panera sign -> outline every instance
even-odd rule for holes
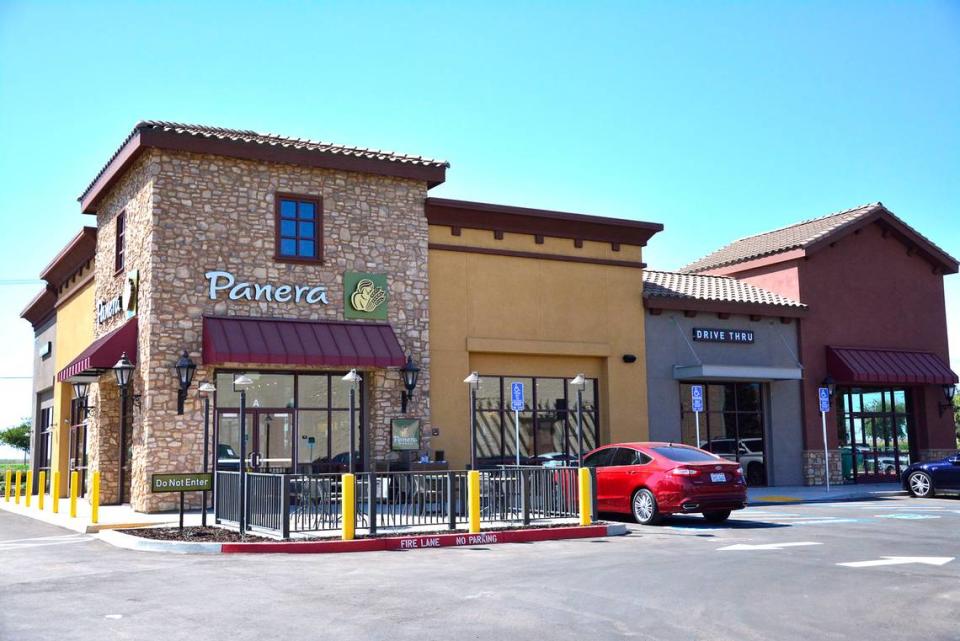
[[[754,334],[753,330],[733,329],[703,328],[693,328],[693,341],[704,342],[750,344],[754,343]]]
[[[217,300],[222,297],[234,301],[263,301],[285,303],[290,302],[312,304],[329,304],[326,286],[320,285],[275,284],[238,281],[232,273],[224,271],[210,271],[205,273],[205,277],[208,281],[208,291],[210,300]]]

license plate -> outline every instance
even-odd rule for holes
[[[722,472],[711,473],[711,482],[726,482],[726,475]]]

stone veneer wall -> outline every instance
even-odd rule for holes
[[[140,271],[139,330],[137,353],[128,355],[137,364],[132,393],[145,395],[149,380],[140,365],[147,360],[149,325],[142,320],[150,316],[151,302],[142,292],[150,290],[151,282],[150,258],[154,227],[153,208],[153,184],[160,167],[145,154],[104,200],[97,214],[98,233],[95,266],[95,301],[106,301],[122,293],[125,273],[135,269]],[[100,501],[105,504],[115,503],[118,496],[119,435],[120,411],[119,391],[112,372],[106,372],[90,390],[88,425],[89,469],[101,471]],[[131,404],[128,408],[132,464],[144,458],[143,443],[144,416],[142,411],[134,409]],[[120,212],[125,212],[125,266],[119,274],[115,269],[116,219]],[[120,326],[127,320],[124,314],[118,314],[102,323],[96,322],[96,309],[91,309],[94,337],[99,338]],[[124,483],[128,488],[131,481],[129,473]]]
[[[927,449],[923,450],[920,450],[920,461],[929,461],[940,460],[954,455],[958,453],[958,449]]]
[[[429,440],[429,360],[427,256],[427,223],[424,215],[425,183],[381,176],[239,160],[213,156],[150,150],[115,188],[98,214],[97,300],[108,298],[122,287],[122,276],[113,274],[114,221],[119,210],[127,211],[127,269],[140,269],[139,328],[136,392],[143,395],[142,409],[134,411],[132,489],[132,506],[144,512],[175,508],[177,496],[149,494],[150,473],[198,471],[202,464],[202,404],[196,392],[198,381],[213,378],[213,368],[202,364],[202,315],[207,314],[326,320],[343,320],[342,272],[362,271],[388,274],[390,293],[388,317],[406,354],[412,355],[421,367],[420,380],[407,416],[422,417],[426,448]],[[275,192],[323,196],[324,264],[299,264],[274,262]],[[228,270],[240,281],[279,284],[321,284],[327,286],[329,305],[244,301],[209,300],[205,271]],[[376,459],[389,456],[389,419],[400,415],[401,380],[397,369],[366,372],[368,415]],[[172,366],[182,349],[187,349],[198,367],[183,416],[176,415],[177,385]],[[96,444],[96,459],[106,477],[107,466],[115,464],[116,443],[102,428]],[[110,406],[119,404],[115,397],[97,408],[97,423],[109,424]],[[98,337],[121,322],[118,318],[96,329]],[[199,495],[186,495],[191,505],[199,505]],[[104,483],[104,500],[109,500],[111,483]],[[112,383],[101,382],[104,396]],[[253,364],[243,364],[250,369],[270,369]]]
[[[803,454],[804,465],[803,463],[804,483],[808,486],[825,485],[824,474],[824,450],[805,450]],[[839,450],[829,450],[830,484],[840,485],[844,483],[842,472],[842,468],[841,455]]]

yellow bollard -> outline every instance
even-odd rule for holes
[[[25,497],[25,507],[29,508],[31,504],[33,473],[32,471],[27,471],[26,478]]]
[[[342,540],[346,541],[353,540],[355,536],[355,475],[348,473],[341,475],[342,491]]]
[[[22,472],[18,470],[15,474],[15,489],[14,487],[15,504],[20,504],[21,492]]]
[[[12,488],[12,470],[8,469],[5,472],[5,490],[4,495],[5,502],[9,502]]]
[[[468,471],[468,499],[469,533],[479,533],[481,529],[480,477],[479,471],[475,470]]]
[[[91,522],[94,524],[98,523],[99,507],[100,474],[98,470],[93,472],[91,486]]]
[[[69,494],[70,499],[69,514],[71,518],[76,518],[77,514],[77,504],[79,480],[79,475],[78,471],[71,472]]]
[[[42,470],[39,472],[38,489],[38,509],[42,512],[44,508],[45,490],[46,472]]]
[[[579,486],[579,494],[580,526],[586,526],[591,524],[591,476],[590,469],[581,467],[578,474]]]
[[[56,515],[59,511],[59,501],[60,471],[54,471],[53,476],[53,480],[51,484],[51,489],[52,511]]]

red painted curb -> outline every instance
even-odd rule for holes
[[[251,543],[224,543],[221,547],[221,553],[328,553],[426,549],[444,547],[470,546],[509,543],[586,538],[607,535],[607,526],[603,525],[482,532],[478,534],[470,534],[465,532],[376,538],[347,541],[277,542]]]

